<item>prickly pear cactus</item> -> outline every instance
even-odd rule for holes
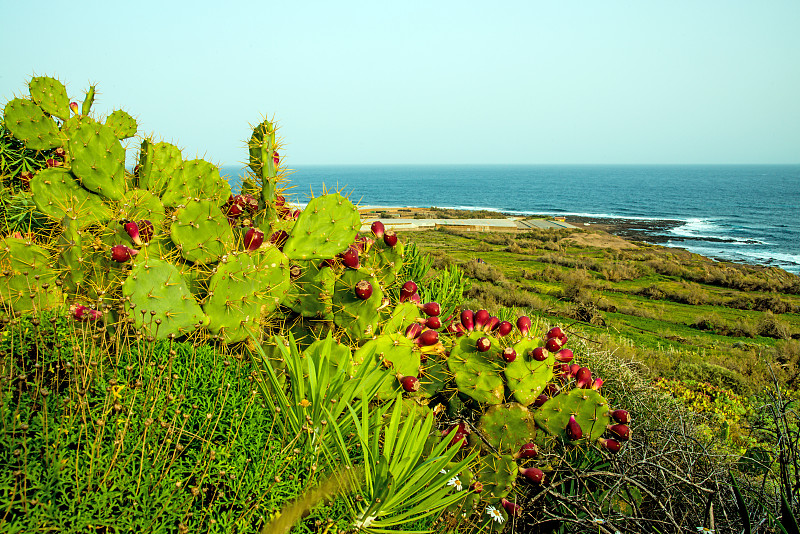
[[[318,260],[334,258],[338,254],[344,251],[354,240],[361,225],[358,211],[349,200],[336,193],[313,198],[296,221],[287,241],[284,246],[284,251],[291,260],[304,260],[313,259]]]

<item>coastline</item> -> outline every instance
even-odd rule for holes
[[[363,206],[359,209],[363,222],[380,219],[386,223],[394,219],[409,221],[420,220],[419,227],[415,228],[402,227],[402,230],[412,230],[433,229],[422,221],[429,219],[439,219],[454,220],[453,226],[464,230],[480,232],[501,232],[514,231],[525,232],[526,228],[508,228],[508,222],[514,221],[519,227],[524,220],[543,221],[561,221],[579,230],[600,231],[622,239],[631,244],[644,243],[661,246],[673,250],[701,256],[713,261],[753,267],[770,268],[777,268],[795,276],[799,275],[781,265],[772,265],[762,262],[741,261],[716,254],[710,254],[693,251],[690,246],[684,246],[685,242],[712,243],[725,243],[726,239],[706,236],[698,237],[683,235],[677,235],[672,231],[686,224],[684,220],[611,217],[600,217],[576,215],[565,215],[555,218],[551,215],[524,215],[487,210],[460,210],[439,208]],[[469,228],[456,222],[461,219],[473,219],[473,227]],[[488,225],[480,225],[480,219],[485,219]]]

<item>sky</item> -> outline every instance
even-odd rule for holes
[[[800,163],[800,3],[796,0],[710,0],[557,2],[525,1],[292,1],[54,1],[20,2],[0,0],[2,63],[0,71],[0,105],[25,91],[31,75],[52,75],[66,83],[71,98],[80,102],[89,83],[99,84],[95,111],[102,116],[121,108],[138,118],[141,132],[180,145],[186,158],[203,157],[222,166],[245,162],[251,126],[270,116],[279,123],[285,165],[340,164],[689,164]]]

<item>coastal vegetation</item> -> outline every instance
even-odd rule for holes
[[[0,525],[4,532],[423,532],[435,529],[450,532],[790,532],[797,527],[797,383],[798,279],[778,270],[713,265],[701,258],[584,232],[534,231],[508,235],[431,232],[399,236],[379,222],[362,232],[359,211],[336,191],[315,198],[301,211],[287,205],[281,193],[287,184],[272,121],[258,122],[247,145],[250,171],[239,192],[232,192],[215,165],[201,159],[186,160],[176,146],[140,135],[133,116],[117,110],[102,120],[91,115],[95,88],[89,87],[82,104],[71,102],[61,81],[36,76],[28,82],[29,97],[14,98],[5,105],[0,155],[3,191],[0,201]],[[125,169],[126,153],[136,138],[137,167]]]

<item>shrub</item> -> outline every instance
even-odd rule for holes
[[[779,319],[770,311],[766,311],[763,315],[761,320],[758,325],[757,329],[759,335],[773,338],[786,340],[791,338],[791,330],[789,325],[784,321]]]

